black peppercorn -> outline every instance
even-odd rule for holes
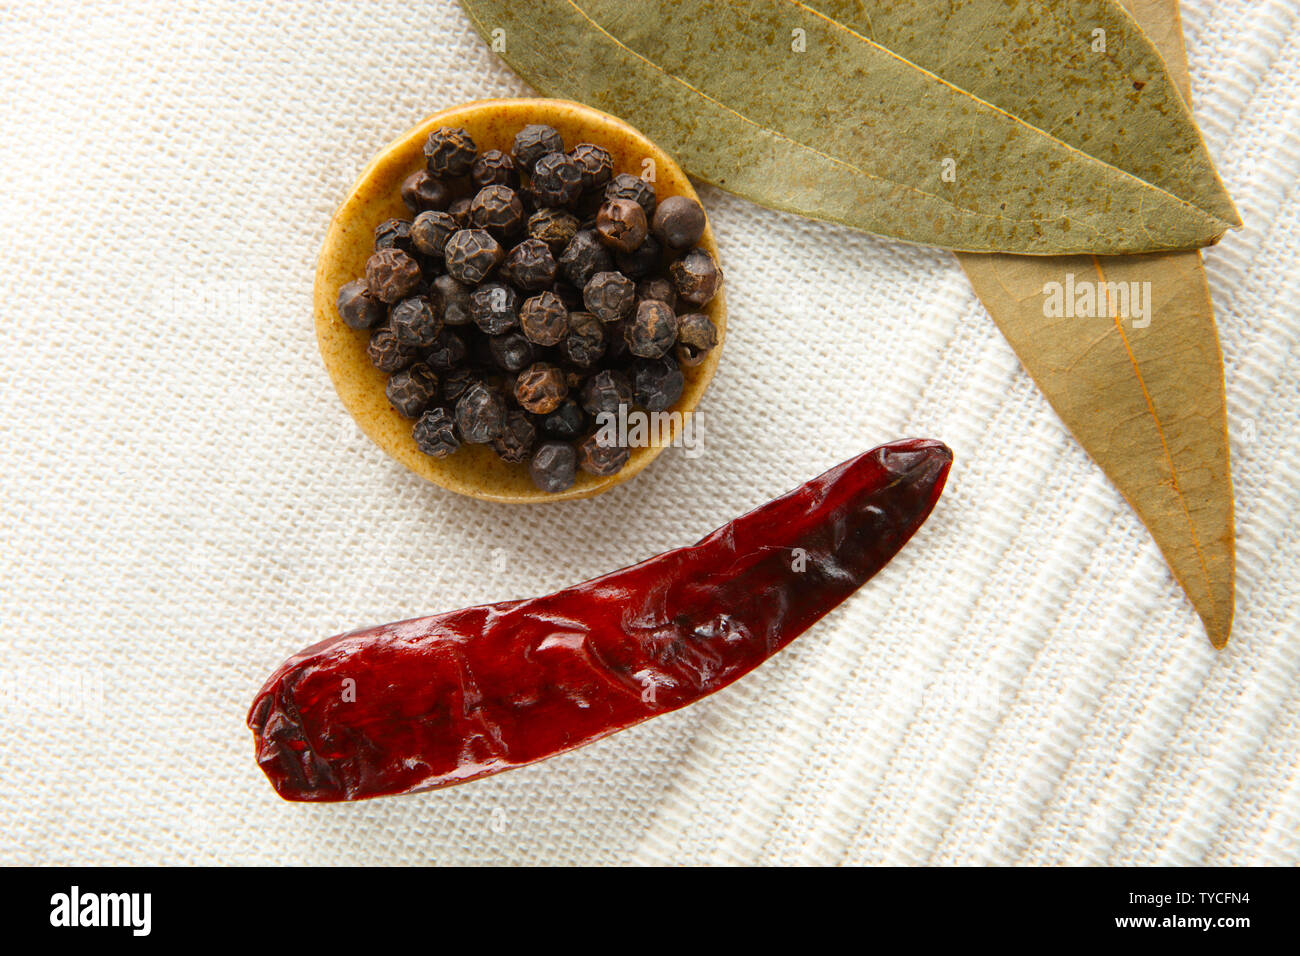
[[[555,366],[545,363],[536,363],[521,372],[516,379],[514,395],[521,406],[528,411],[538,414],[548,414],[556,410],[567,396],[568,389],[563,372]]]
[[[562,253],[579,228],[579,221],[574,215],[562,209],[548,207],[539,210],[530,216],[527,225],[527,232],[530,237],[545,242],[554,255]]]
[[[460,227],[452,216],[444,211],[431,210],[420,213],[411,224],[409,232],[411,242],[417,251],[427,256],[442,257],[447,241]]]
[[[434,210],[445,210],[451,201],[451,192],[448,186],[441,180],[429,175],[428,170],[417,170],[404,181],[400,191],[404,202],[413,213]]]
[[[667,357],[659,359],[643,359],[636,362],[633,369],[633,388],[635,401],[650,412],[666,411],[680,398],[684,385],[684,377],[677,364],[673,359]]]
[[[477,150],[476,145],[465,129],[444,127],[431,132],[424,146],[427,171],[432,177],[459,177],[469,173],[475,158]]]
[[[717,330],[710,317],[702,313],[691,313],[680,317],[678,339],[675,354],[680,364],[691,368],[702,363],[708,352],[717,345]]]
[[[610,323],[605,326],[606,348],[602,364],[607,367],[618,366],[631,357],[627,344],[625,332],[629,320],[625,319]]]
[[[582,191],[582,173],[577,163],[563,152],[552,152],[541,157],[532,168],[531,190],[533,195],[542,206],[568,206],[578,198]]]
[[[392,373],[412,365],[418,358],[418,350],[404,346],[398,340],[396,333],[388,325],[377,328],[371,335],[367,348],[368,357],[374,366],[384,372]]]
[[[435,403],[439,394],[439,382],[435,373],[427,365],[420,363],[396,372],[390,377],[386,387],[386,396],[398,413],[407,418],[418,418],[427,408]]]
[[[542,425],[543,431],[550,436],[567,440],[577,438],[587,428],[587,416],[575,400],[566,398],[551,412],[544,417]]]
[[[642,207],[630,199],[617,198],[607,200],[599,209],[596,221],[596,231],[601,241],[616,252],[629,253],[637,249],[645,239],[648,231],[646,217]]]
[[[601,433],[598,431],[584,440],[578,448],[578,466],[584,471],[596,476],[603,477],[614,475],[626,465],[630,458],[630,449],[613,444],[606,444],[601,441]]]
[[[337,307],[340,318],[349,327],[355,329],[371,328],[384,320],[386,313],[384,305],[372,294],[366,281],[358,278],[340,287],[337,299]]]
[[[527,338],[520,332],[509,332],[503,335],[493,336],[489,339],[490,354],[498,366],[509,372],[518,372],[534,362],[534,348]]]
[[[454,405],[471,385],[484,380],[481,373],[473,367],[458,366],[444,372],[441,376],[441,386],[440,395],[443,402]]]
[[[631,199],[640,205],[648,222],[652,220],[656,207],[657,200],[654,189],[649,183],[637,176],[627,173],[619,173],[606,186],[604,192],[605,199]]]
[[[569,282],[580,289],[598,272],[611,271],[612,263],[609,251],[603,246],[594,230],[583,229],[575,234],[559,258],[559,267]]]
[[[561,134],[550,126],[539,124],[531,124],[524,127],[515,137],[513,145],[513,156],[518,168],[524,170],[531,170],[536,162],[546,154],[563,150],[563,140]]]
[[[576,469],[577,457],[574,448],[568,443],[552,441],[541,444],[535,452],[529,466],[530,475],[538,488],[549,493],[556,493],[567,489],[573,484],[576,477]]]
[[[454,201],[447,207],[447,211],[452,217],[460,229],[468,228],[470,224],[470,208],[473,201],[469,198],[462,198]]]
[[[444,250],[447,271],[458,281],[467,285],[477,285],[498,265],[504,256],[503,249],[488,231],[472,228],[459,230],[447,240]]]
[[[469,387],[454,408],[457,428],[464,441],[476,444],[484,444],[499,436],[504,429],[506,408],[502,395],[482,382]]]
[[[397,248],[409,253],[413,248],[410,236],[411,224],[409,220],[394,218],[383,222],[374,230],[374,247],[376,251],[392,248]]]
[[[472,226],[481,229],[486,229],[499,239],[505,239],[522,231],[525,221],[524,207],[515,190],[503,185],[489,185],[480,190],[473,198],[470,209],[470,218]]]
[[[615,271],[597,272],[584,286],[583,297],[586,309],[604,323],[614,322],[629,316],[635,303],[635,284],[625,276]]]
[[[508,281],[520,288],[531,291],[537,291],[548,288],[554,283],[558,268],[550,249],[545,242],[537,239],[526,239],[514,247],[507,255],[501,267],[500,275]]]
[[[638,300],[652,299],[664,302],[671,308],[676,309],[677,295],[676,290],[671,281],[661,276],[640,280],[636,287],[636,295]]]
[[[713,297],[722,283],[722,275],[711,255],[706,250],[695,248],[670,266],[670,275],[682,302],[699,307],[707,304]]]
[[[566,281],[557,281],[551,290],[564,304],[569,311],[582,311],[585,307],[581,290]]]
[[[518,172],[510,156],[498,150],[487,150],[475,159],[470,171],[471,180],[480,188],[491,185],[501,185],[516,188],[519,182]]]
[[[437,340],[438,334],[442,331],[443,323],[431,300],[424,296],[415,296],[403,300],[393,306],[390,312],[390,324],[400,344],[412,348],[430,348]]]
[[[526,413],[518,410],[507,411],[503,432],[491,442],[493,449],[502,460],[511,463],[522,463],[529,459],[536,441],[536,430]]]
[[[661,201],[653,217],[653,233],[667,247],[673,249],[684,249],[692,246],[699,241],[705,229],[706,221],[705,214],[699,202],[684,196],[670,196]]]
[[[437,407],[424,412],[413,428],[413,436],[416,444],[420,451],[435,458],[446,458],[460,448],[460,442],[456,434],[455,425],[452,415],[445,408]]]
[[[440,372],[448,371],[460,364],[466,357],[469,352],[465,342],[459,335],[445,328],[438,335],[433,344],[426,352],[424,360],[431,367]]]
[[[437,297],[444,324],[450,326],[460,326],[468,324],[472,321],[469,290],[450,275],[441,275],[432,282],[432,292]]]
[[[366,280],[371,293],[382,302],[391,304],[404,298],[413,291],[423,277],[418,261],[396,247],[377,251],[368,259],[366,267]]]
[[[508,331],[517,325],[519,308],[519,294],[513,287],[497,282],[493,282],[478,286],[470,295],[470,310],[475,324],[487,335],[499,335]]]
[[[611,154],[600,146],[588,143],[576,145],[570,155],[580,169],[582,180],[582,189],[587,192],[598,189],[606,185],[612,177],[613,169],[613,162]]]
[[[582,408],[591,415],[616,414],[621,406],[631,407],[633,400],[633,392],[632,385],[627,375],[619,371],[606,369],[592,376],[584,385],[581,394]]]
[[[564,338],[568,331],[568,310],[562,300],[553,292],[547,291],[527,299],[523,304],[519,313],[519,324],[525,336],[533,343],[542,346],[557,346]]]
[[[565,358],[574,365],[586,368],[593,366],[599,361],[605,350],[605,335],[601,323],[594,315],[584,312],[573,312],[569,318],[569,331],[560,348]]]
[[[617,252],[613,256],[618,270],[635,279],[642,278],[659,269],[662,257],[662,246],[653,236],[647,236],[636,249],[629,253]]]
[[[679,324],[674,312],[666,303],[656,300],[643,300],[637,304],[635,316],[629,321],[625,329],[625,338],[630,352],[637,357],[650,359],[662,357],[671,349],[677,340]]]

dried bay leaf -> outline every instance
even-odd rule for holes
[[[1206,278],[1199,252],[1117,258],[962,255],[958,257],[980,298],[1060,417],[1142,518],[1203,621],[1210,640],[1218,648],[1228,643],[1234,608],[1235,557],[1233,505],[1222,359]],[[1066,283],[1070,277],[1150,284],[1153,298],[1150,320],[1126,321],[1112,313],[1099,319],[1048,319],[1043,316],[1044,290],[1051,283]],[[1192,102],[1177,0],[1124,0],[1135,17],[1163,49],[1186,103]]]
[[[967,251],[1118,254],[1194,248],[1210,243],[1241,222],[1216,173],[1196,126],[1150,42],[1114,0],[1074,0],[1067,4],[1026,0],[764,1],[741,4],[712,0],[460,0],[476,28],[524,78],[543,93],[577,99],[621,116],[673,151],[693,174],[762,204],[914,242]]]

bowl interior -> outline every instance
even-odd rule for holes
[[[652,174],[659,200],[676,194],[699,199],[685,174],[671,158],[635,129],[608,114],[568,101],[540,99],[507,99],[475,102],[434,114],[382,151],[362,173],[332,221],[320,257],[314,292],[315,321],[320,350],[331,378],[343,402],[365,433],[407,468],[444,488],[477,498],[514,503],[556,501],[586,497],[602,492],[638,474],[677,436],[682,415],[693,412],[715,372],[726,331],[725,291],[720,291],[704,310],[717,326],[718,344],[698,367],[682,368],[686,383],[681,397],[662,423],[657,442],[632,449],[629,462],[616,476],[598,477],[580,471],[573,487],[551,495],[534,487],[525,465],[506,464],[488,446],[467,445],[443,460],[422,454],[412,439],[412,422],[396,413],[385,397],[386,375],[371,364],[366,353],[369,332],[348,328],[336,314],[338,288],[363,274],[372,251],[374,227],[387,219],[412,215],[399,197],[402,180],[424,165],[423,145],[430,131],[442,126],[464,127],[481,150],[496,149],[509,153],[517,130],[530,123],[545,123],[560,131],[568,149],[583,141],[601,145],[613,154],[615,173]],[[698,244],[719,259],[710,225]]]

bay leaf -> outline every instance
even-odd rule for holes
[[[1199,131],[1150,42],[1115,0],[966,0],[815,0],[759,0],[743,4],[717,0],[460,0],[475,27],[514,69],[544,94],[579,100],[621,116],[672,151],[694,175],[766,205],[917,243],[969,251],[1006,251],[1037,255],[1073,253],[1117,254],[1198,248],[1241,222],[1219,179]]]
[[[1234,520],[1222,359],[1207,282],[1199,252],[1121,258],[966,255],[958,256],[978,295],[1064,423],[1108,475],[1147,526],[1203,622],[1212,644],[1221,648],[1229,640],[1235,600]],[[1115,282],[1150,283],[1153,299],[1150,319],[1125,322],[1116,309],[1098,319],[1046,319],[1043,314],[1047,287],[1069,282],[1072,276]],[[1186,103],[1192,102],[1177,0],[1125,0],[1127,7],[1163,50]]]

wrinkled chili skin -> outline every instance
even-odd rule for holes
[[[715,531],[697,543],[544,597],[482,606],[345,633],[308,648],[284,663],[261,689],[249,713],[260,765],[281,797],[291,800],[337,801],[419,791],[457,784],[565,752],[662,713],[682,707],[733,682],[789,643],[881,569],[924,522],[941,493],[953,456],[941,442],[909,439],[869,451]],[[347,680],[355,682],[354,700],[344,692]]]

